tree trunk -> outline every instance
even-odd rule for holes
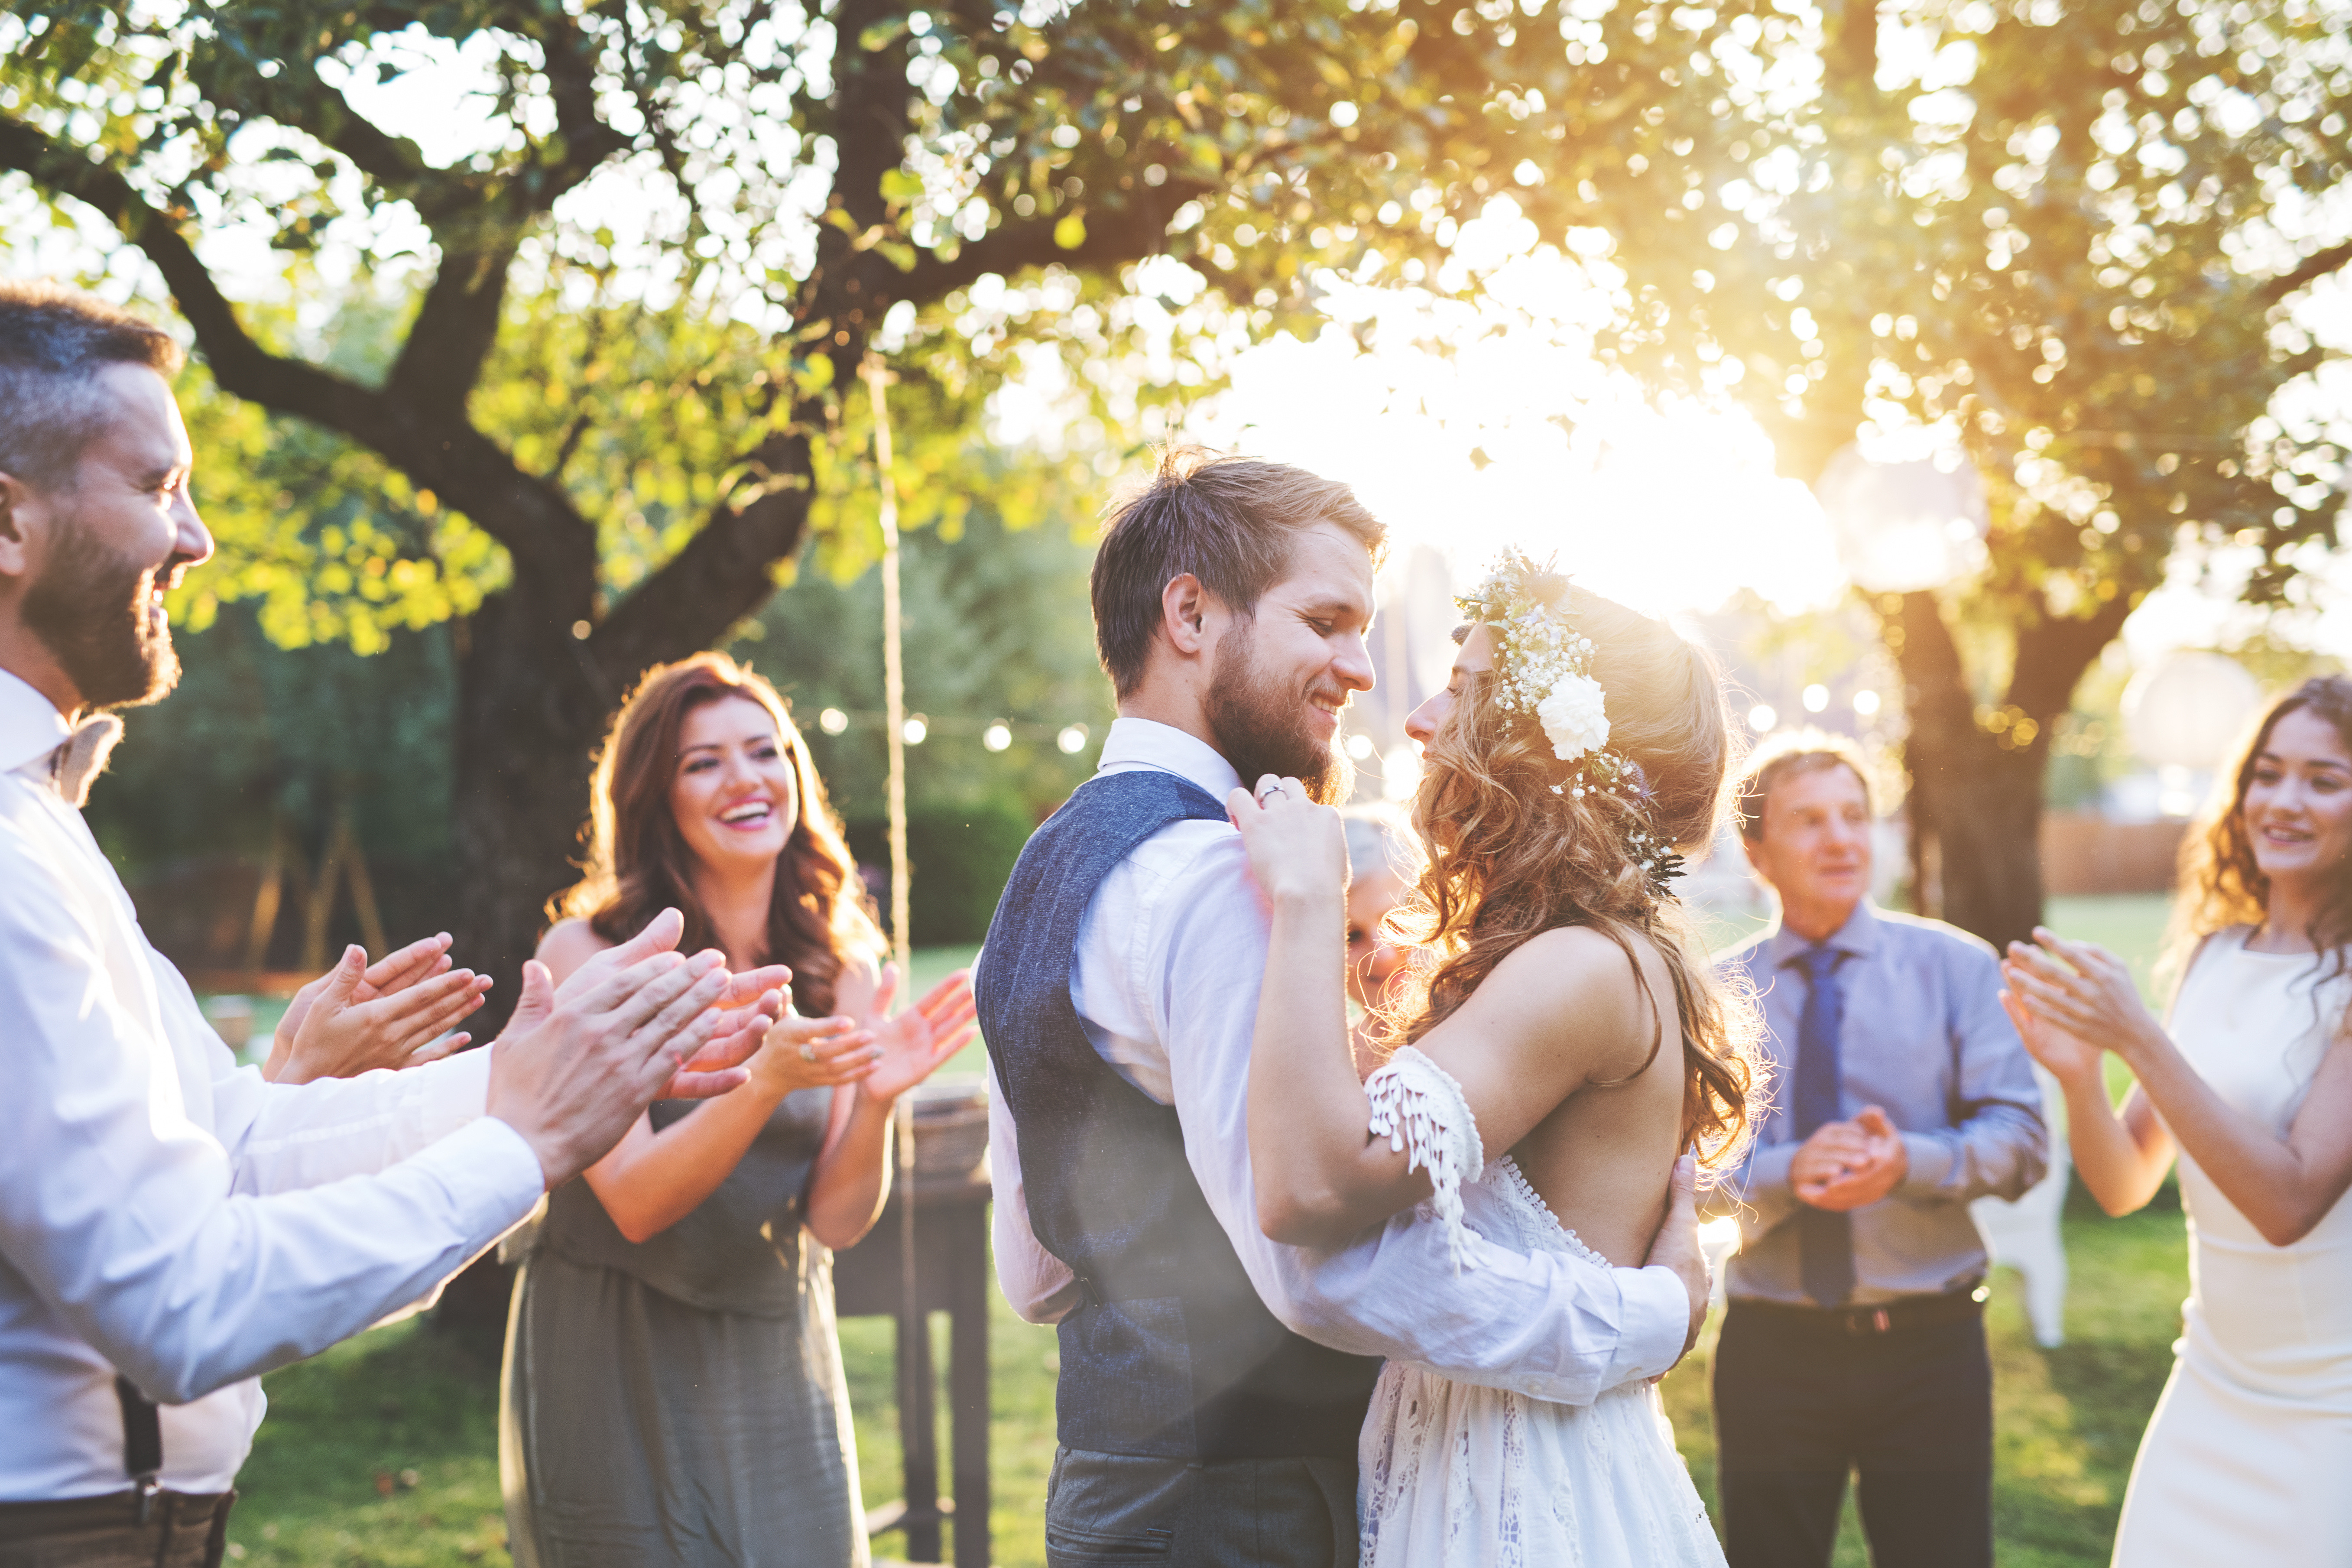
[[[2081,620],[2032,616],[2019,624],[2008,703],[1980,710],[1940,605],[1932,593],[1916,592],[1880,604],[1882,638],[1902,670],[1909,732],[1903,750],[1908,773],[1915,907],[2000,945],[2029,939],[2044,914],[2039,838],[2051,733],[2086,668],[2119,630],[2135,600],[2120,595]]]
[[[520,972],[544,927],[544,905],[577,877],[581,829],[588,816],[591,760],[628,676],[614,679],[597,666],[586,642],[523,594],[509,591],[488,601],[466,626],[459,660],[454,788],[455,840],[459,877],[454,957],[461,963],[495,976],[496,985],[471,1032],[486,1040],[503,1024],[520,994]]]
[[[2001,946],[2011,940],[2027,940],[2042,917],[2043,889],[2038,852],[2047,739],[2039,733],[2029,745],[2005,750],[1968,714],[1957,724],[1915,713],[1904,753],[1912,779],[1908,800],[1913,845],[1915,901],[1919,909]],[[1921,705],[1935,710],[1950,704],[1931,702]]]
[[[467,1029],[486,1045],[503,1026],[520,994],[522,964],[534,952],[546,901],[575,878],[580,830],[588,815],[590,761],[619,692],[595,668],[583,642],[532,595],[518,588],[492,597],[460,628],[453,802],[457,878],[453,955],[459,963],[494,976],[496,984]],[[511,1295],[511,1272],[493,1250],[448,1282],[433,1314],[436,1324],[494,1358],[502,1341]]]

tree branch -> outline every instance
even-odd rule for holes
[[[2289,271],[2263,284],[2256,291],[2257,298],[2265,305],[2274,304],[2311,283],[2352,263],[2352,241],[2325,248],[2308,257]]]
[[[0,114],[0,166],[26,174],[38,186],[93,208],[154,263],[191,326],[216,380],[232,392],[349,433],[383,416],[381,395],[310,363],[272,354],[250,336],[192,247],[167,216],[150,206],[121,174],[23,122]]]
[[[480,248],[461,247],[441,237],[441,254],[435,276],[387,378],[387,391],[399,401],[415,408],[440,408],[460,417],[499,331],[506,282],[517,250],[513,237],[504,237]]]
[[[436,274],[392,369],[387,386],[392,395],[421,409],[463,410],[498,334],[508,278],[523,232],[630,141],[604,123],[595,111],[596,44],[573,25],[550,30],[542,38],[546,74],[557,114],[556,157],[526,165],[520,173],[481,194],[484,214],[467,215],[462,228],[446,221],[433,225],[441,254]]]
[[[896,296],[925,304],[992,272],[1010,278],[1028,268],[1059,262],[1075,268],[1108,268],[1161,253],[1168,248],[1168,225],[1182,204],[1209,191],[1206,184],[1171,179],[1150,197],[1139,198],[1132,205],[1094,208],[1087,215],[1085,241],[1074,249],[1064,249],[1055,242],[1052,220],[1002,225],[980,240],[963,245],[952,260],[928,255],[890,285]]]
[[[419,485],[442,493],[515,556],[518,579],[528,576],[560,602],[576,601],[584,615],[595,590],[594,534],[561,489],[521,471],[500,447],[464,421],[461,408],[421,409],[302,361],[269,353],[247,332],[207,269],[170,219],[149,205],[120,174],[20,121],[0,115],[0,167],[24,172],[43,188],[87,205],[103,216],[158,267],[217,383],[234,395],[337,431],[384,457]]]
[[[654,663],[674,659],[709,646],[715,633],[759,607],[773,590],[772,565],[796,553],[805,536],[814,476],[808,429],[822,411],[810,407],[798,410],[793,425],[767,437],[751,458],[751,471],[677,554],[616,606],[591,639],[591,650],[603,667],[629,679]]]
[[[2014,667],[2009,690],[2009,701],[2044,728],[2071,707],[2074,690],[2088,666],[2117,635],[2137,602],[2135,595],[2120,592],[2086,618],[2065,618],[2045,616],[2021,626],[2017,632]]]

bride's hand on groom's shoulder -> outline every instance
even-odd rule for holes
[[[1229,816],[1241,834],[1252,877],[1270,903],[1343,898],[1349,880],[1344,827],[1337,809],[1314,803],[1298,779],[1264,775],[1254,788],[1236,788],[1227,799]]]

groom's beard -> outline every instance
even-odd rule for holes
[[[1354,784],[1352,763],[1336,745],[1318,739],[1308,728],[1308,698],[1313,687],[1292,689],[1258,668],[1252,655],[1252,624],[1244,620],[1227,632],[1218,644],[1215,678],[1205,698],[1205,716],[1217,747],[1249,789],[1265,774],[1297,777],[1317,804],[1338,805],[1349,798]]]
[[[49,559],[25,594],[21,611],[24,623],[55,658],[86,704],[95,708],[133,706],[157,701],[175,686],[181,671],[168,625],[151,599],[156,574],[139,563],[113,553],[79,517],[67,513],[59,518]]]

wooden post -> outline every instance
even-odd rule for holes
[[[905,762],[905,722],[899,545],[891,440],[885,388],[888,374],[878,358],[869,356],[863,366],[874,416],[876,458],[879,473],[879,521],[883,550],[885,707],[887,772],[888,847],[891,864],[891,921],[894,956],[899,967],[901,1001],[912,984],[910,950],[910,868],[908,858]]]
[[[896,1115],[898,1190],[899,1194],[902,1300],[898,1323],[898,1386],[905,1488],[904,1528],[909,1562],[937,1563],[941,1550],[941,1515],[929,1321],[919,1287],[913,1102],[902,1096]],[[907,839],[905,708],[899,542],[891,438],[886,395],[887,373],[878,357],[868,355],[863,367],[875,422],[875,454],[879,476],[878,513],[883,550],[885,706],[891,895],[890,920],[901,1006],[911,993],[910,873]]]
[[[898,1396],[906,1510],[904,1519],[907,1559],[911,1563],[940,1562],[942,1531],[935,1397],[936,1376],[932,1363],[928,1317],[919,1279],[913,1096],[900,1098],[895,1114],[898,1145],[896,1178],[899,1194],[901,1300],[897,1323]]]
[[[990,1568],[992,1558],[989,1448],[991,1412],[987,1332],[989,1283],[988,1227],[982,1219],[953,1232],[949,1260],[951,1302],[950,1366],[949,1379],[955,1528],[954,1562],[958,1568]]]
[[[244,966],[249,973],[257,977],[266,966],[268,952],[275,932],[282,901],[284,881],[288,875],[302,877],[299,848],[282,813],[273,812],[271,841],[256,895]]]

